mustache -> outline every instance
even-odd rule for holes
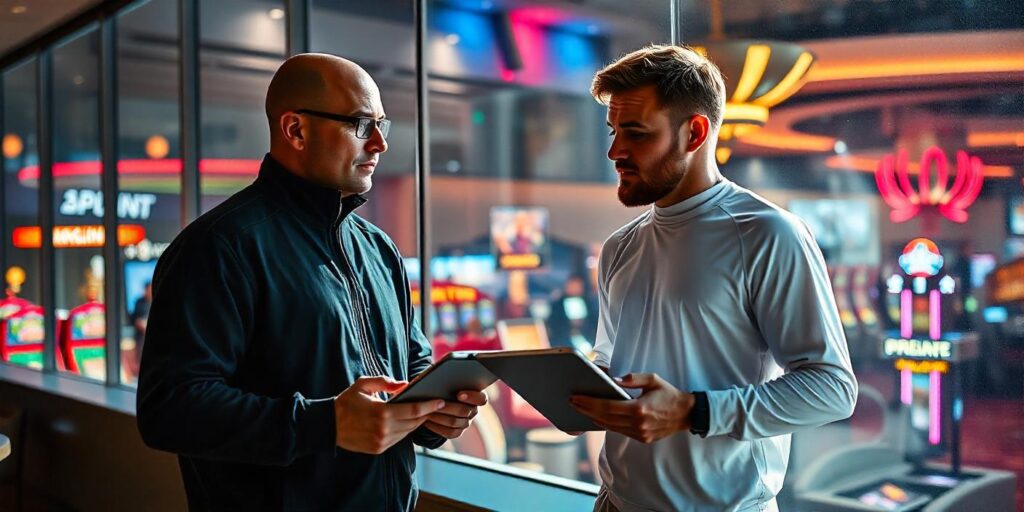
[[[615,169],[620,172],[638,172],[638,167],[634,164],[630,162],[626,161],[615,161]]]

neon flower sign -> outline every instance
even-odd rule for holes
[[[898,260],[899,266],[909,275],[916,277],[930,277],[936,275],[943,266],[944,260],[936,244],[930,240],[925,238],[917,238],[910,241],[905,247],[902,254]]]
[[[953,222],[964,223],[969,218],[966,210],[975,200],[980,192],[983,182],[983,166],[981,160],[962,151],[957,151],[957,170],[953,184],[949,187],[949,171],[946,155],[941,148],[933,146],[923,153],[919,167],[917,190],[912,186],[909,174],[906,151],[901,149],[896,156],[887,155],[877,165],[875,175],[878,188],[885,202],[893,209],[890,213],[890,220],[895,223],[905,222],[918,214],[923,206],[935,206],[942,215]],[[933,168],[936,174],[935,184],[931,183]]]

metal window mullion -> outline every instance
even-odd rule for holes
[[[182,166],[181,183],[181,224],[182,228],[200,215],[201,211],[199,164],[200,99],[199,94],[199,7],[198,0],[179,0],[178,6],[179,40],[179,95],[181,99],[180,110],[180,146]]]
[[[0,151],[0,237],[7,238],[7,209],[5,205],[7,204],[5,184],[6,180],[6,157],[4,152]],[[4,86],[4,80],[5,70],[0,69],[0,132],[5,138],[7,133],[5,121]],[[0,271],[6,272],[8,267],[7,256],[7,243],[3,241],[0,245]]]
[[[285,0],[286,10],[286,34],[287,56],[292,56],[310,51],[310,28],[309,24],[310,18],[311,0]]]
[[[103,223],[105,236],[103,249],[104,271],[104,291],[106,338],[105,342],[106,384],[112,386],[120,385],[121,361],[120,341],[121,321],[121,289],[117,207],[119,191],[117,166],[118,162],[117,75],[117,35],[116,14],[102,18],[100,32],[100,59],[99,64],[100,86],[99,102],[102,170],[101,183],[103,194]]]
[[[37,60],[37,140],[39,167],[38,190],[39,194],[38,207],[38,219],[41,232],[40,265],[41,303],[44,310],[44,329],[43,372],[52,372],[56,371],[56,329],[55,251],[53,246],[54,206],[53,194],[54,186],[52,171],[53,158],[52,65],[52,49],[46,48],[40,51]]]
[[[428,75],[429,56],[427,13],[428,0],[417,0],[414,4],[414,12],[416,39],[415,67],[416,71],[416,119],[417,149],[415,163],[415,181],[417,193],[417,243],[420,265],[420,286],[421,324],[424,333],[429,336],[432,305],[431,283],[432,277],[430,273],[431,247],[429,190],[430,176],[430,141],[428,123],[429,118]]]
[[[670,39],[672,45],[679,45],[682,41],[682,34],[681,25],[682,15],[681,11],[682,7],[680,0],[670,0]]]

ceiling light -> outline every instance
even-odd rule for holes
[[[458,44],[460,40],[460,36],[458,34],[452,33],[445,36],[445,41],[450,45],[454,46]]]
[[[273,8],[268,11],[268,15],[270,19],[275,20],[279,20],[283,19],[285,15],[285,10],[278,8]]]
[[[845,154],[848,149],[847,144],[841,140],[837,140],[834,145],[834,149],[835,153],[840,154]]]
[[[13,6],[11,9],[11,13],[16,15],[25,13],[28,9],[27,6],[19,5],[17,6]]]

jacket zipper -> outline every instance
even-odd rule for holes
[[[355,280],[351,264],[345,255],[341,231],[342,212],[339,212],[339,216],[333,228],[338,254],[348,272],[343,272],[334,264],[335,269],[349,285],[350,294],[354,302],[357,330],[364,356],[364,370],[371,375],[383,376],[387,375],[372,346],[367,335],[368,330],[367,309],[362,300],[361,292]],[[386,451],[380,455],[384,469],[385,511],[390,511],[392,507],[391,498],[391,466],[388,453],[390,452]],[[386,395],[379,393],[381,399],[386,400]]]
[[[353,277],[354,273],[349,262],[345,256],[342,241],[340,228],[341,218],[339,214],[339,219],[334,226],[334,234],[339,257],[348,272],[344,272],[335,265],[336,270],[349,286],[350,294],[354,302],[354,312],[356,327],[361,347],[364,353],[364,370],[372,376],[386,376],[387,374],[379,360],[367,336],[368,328],[365,316],[366,312],[357,283]]]

